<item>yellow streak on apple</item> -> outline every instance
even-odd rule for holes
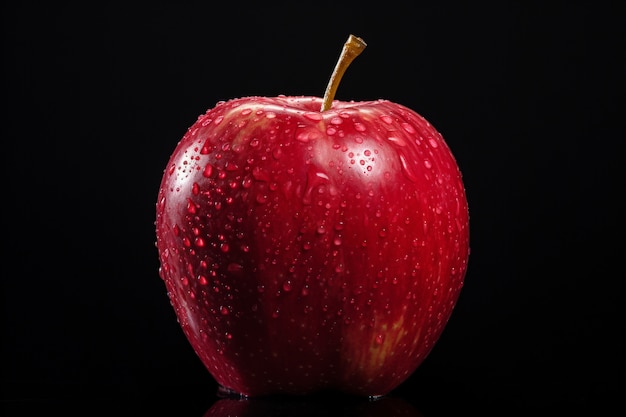
[[[353,333],[345,336],[344,340],[353,342],[344,346],[345,350],[351,352],[359,351],[362,353],[358,356],[352,356],[350,359],[348,374],[356,374],[366,376],[369,382],[374,380],[386,366],[386,362],[395,356],[398,351],[398,348],[409,333],[404,324],[405,316],[400,316],[394,323],[380,323],[375,326],[379,328],[378,332],[370,333],[374,336],[364,341],[362,336]],[[404,341],[404,344],[410,345],[409,351],[417,345],[420,339],[421,329],[417,329],[412,341],[408,343]],[[369,349],[355,349],[350,346],[353,344],[361,344],[365,343],[369,345]],[[358,328],[354,328],[353,332],[355,331],[361,333],[368,331],[367,326],[363,325]],[[409,354],[406,350],[401,354]]]

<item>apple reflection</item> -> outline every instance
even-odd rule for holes
[[[326,416],[331,417],[335,416],[374,417],[423,417],[423,415],[404,399],[387,396],[374,399],[346,397],[332,395],[328,396],[286,397],[278,396],[249,399],[221,398],[209,408],[203,417],[311,417]]]

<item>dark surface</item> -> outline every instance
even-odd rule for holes
[[[624,8],[607,2],[490,2],[382,3],[369,6],[338,6],[326,1],[294,8],[280,4],[251,6],[232,1],[217,9],[211,2],[132,7],[115,3],[60,6],[18,2],[2,5],[3,55],[3,229],[1,405],[9,415],[33,415],[54,410],[121,415],[147,415],[172,410],[172,415],[202,417],[216,402],[217,386],[196,357],[177,324],[159,276],[153,224],[158,183],[170,153],[196,116],[220,100],[249,95],[321,95],[348,33],[363,37],[369,45],[347,72],[336,96],[342,100],[389,99],[409,106],[430,120],[443,133],[463,172],[470,206],[472,251],[462,296],[442,337],[423,365],[393,394],[425,417],[491,412],[511,415],[533,410],[601,410],[623,398],[623,307],[624,77]]]

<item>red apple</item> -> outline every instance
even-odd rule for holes
[[[461,291],[469,257],[469,227],[468,206],[460,169],[442,135],[420,115],[405,106],[385,100],[357,102],[333,101],[336,88],[347,65],[366,46],[361,39],[350,35],[324,97],[247,97],[221,102],[198,118],[175,148],[164,172],[156,206],[156,243],[161,264],[160,273],[179,322],[193,349],[222,389],[250,397],[276,393],[305,394],[327,389],[365,396],[384,396],[408,378],[428,355],[444,329]]]

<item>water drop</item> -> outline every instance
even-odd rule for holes
[[[273,149],[272,154],[273,158],[277,160],[280,159],[283,154],[282,148],[279,146],[277,146]]]
[[[343,123],[343,119],[340,117],[334,116],[330,121],[331,124],[334,125],[339,125]]]
[[[230,312],[229,308],[225,306],[221,306],[220,309],[220,313],[223,315],[228,315]]]
[[[304,127],[297,133],[295,139],[300,142],[307,143],[313,140],[320,138],[322,134],[317,128],[313,127]]]
[[[363,132],[366,130],[366,126],[362,123],[358,122],[354,122],[353,126],[356,131]]]
[[[405,131],[406,131],[409,133],[414,134],[416,131],[414,127],[410,124],[406,122],[402,122],[401,125]]]
[[[203,176],[208,178],[209,177],[212,175],[213,171],[213,167],[210,163],[206,165],[203,171]]]
[[[405,176],[410,180],[417,183],[418,179],[405,155],[403,153],[399,153],[399,157],[401,162],[402,171]]]
[[[382,115],[384,116],[380,116],[380,118],[383,122],[387,124],[391,124],[393,123],[393,119],[392,117],[387,115]]]
[[[196,211],[196,206],[191,199],[188,199],[187,202],[187,212],[190,214],[195,214],[197,210]]]
[[[309,112],[304,114],[304,117],[310,120],[314,121],[318,121],[322,120],[323,117],[321,113],[313,112]]]
[[[230,172],[235,171],[239,169],[239,166],[235,163],[231,161],[227,161],[225,165],[225,170]]]
[[[376,344],[380,345],[382,344],[384,340],[384,336],[382,334],[378,334],[375,339]]]
[[[405,147],[407,144],[405,140],[399,137],[394,136],[390,136],[386,138],[388,139],[387,140],[401,147]]]
[[[242,180],[242,187],[245,189],[250,188],[252,184],[252,179],[249,177],[247,177]]]
[[[255,180],[269,182],[271,179],[270,175],[260,167],[257,166],[253,168],[252,173],[253,176]]]
[[[243,266],[241,264],[233,262],[234,263],[230,263],[227,267],[228,272],[229,272],[233,273],[240,272],[243,270]]]
[[[436,148],[438,147],[438,143],[437,142],[434,138],[430,137],[428,140],[429,143],[431,147]]]
[[[286,292],[290,292],[293,288],[292,282],[290,280],[285,280],[282,286],[282,289]]]

